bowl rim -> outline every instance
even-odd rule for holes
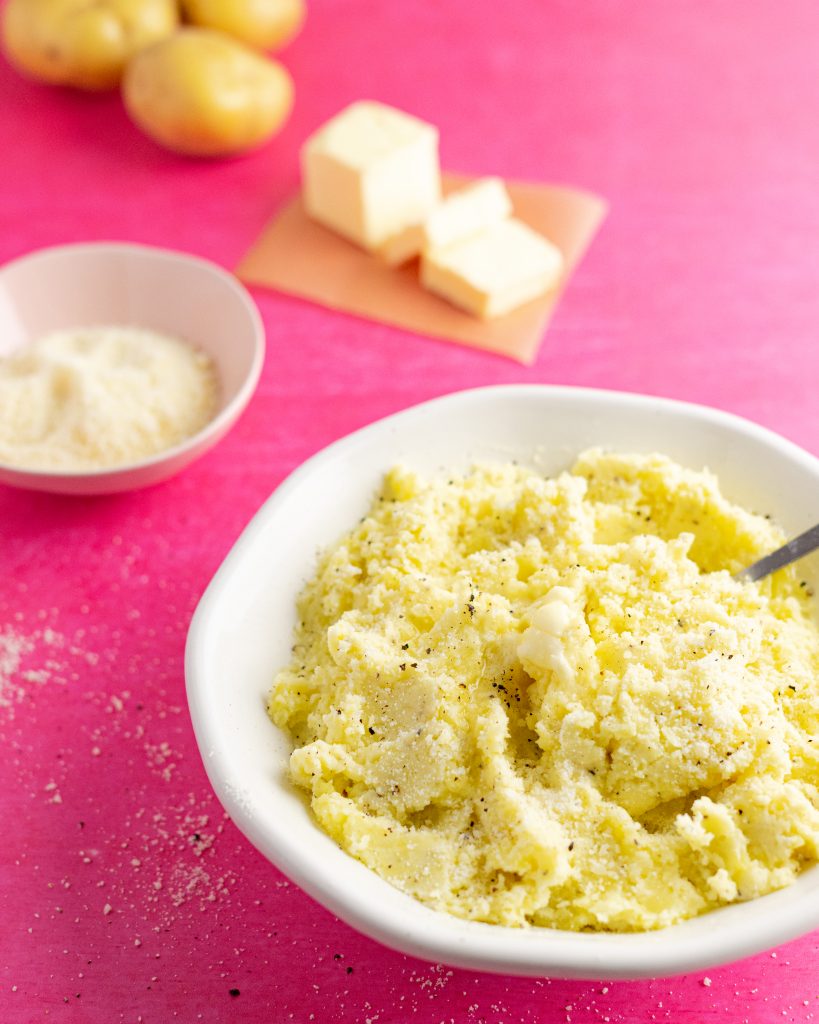
[[[579,933],[547,928],[515,928],[463,920],[428,907],[402,892],[409,912],[402,920],[391,920],[363,893],[345,891],[333,882],[331,862],[324,868],[305,865],[299,846],[284,831],[272,832],[259,824],[237,787],[228,780],[227,757],[217,712],[209,707],[206,696],[207,665],[203,656],[204,640],[213,628],[222,590],[283,504],[307,476],[320,472],[325,463],[365,442],[372,435],[424,415],[429,408],[523,395],[600,400],[647,411],[670,411],[737,432],[775,450],[819,480],[819,459],[792,441],[742,416],[700,404],[645,394],[572,386],[535,384],[509,384],[465,389],[428,400],[377,420],[327,445],[295,468],[266,499],[239,536],[204,591],[191,620],[185,650],[186,694],[194,732],[208,778],[234,823],[262,854],[317,902],[358,931],[399,952],[461,968],[506,974],[611,980],[674,976],[735,961],[798,937],[819,926],[819,900],[804,899],[781,915],[776,913],[778,900],[789,887],[745,903],[719,908],[693,920],[723,921],[733,909],[753,904],[770,908],[763,925],[743,921],[714,928],[706,936],[685,934],[686,921],[655,931],[628,933]],[[680,944],[656,945],[651,939],[671,931],[680,934]],[[340,856],[351,856],[338,847]]]
[[[234,397],[196,432],[174,445],[145,458],[111,466],[80,470],[29,468],[0,460],[0,470],[7,478],[14,476],[23,487],[26,480],[41,482],[45,479],[87,481],[91,483],[102,478],[113,482],[125,475],[155,467],[171,461],[208,442],[214,436],[218,439],[246,407],[258,384],[265,358],[266,342],[264,323],[259,310],[248,290],[231,272],[209,259],[180,250],[135,242],[99,240],[90,242],[69,243],[41,248],[11,259],[0,266],[0,281],[8,273],[27,263],[35,263],[64,255],[82,255],[88,253],[121,253],[131,257],[176,263],[186,263],[221,279],[236,299],[251,323],[254,345],[250,369]]]

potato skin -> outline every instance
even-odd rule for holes
[[[120,80],[125,65],[133,54],[171,34],[180,23],[176,0],[99,0],[92,4],[85,0],[9,0],[2,13],[2,38],[3,48],[10,62],[25,75],[51,84],[66,85],[87,90],[114,89]]]
[[[305,0],[181,0],[182,8],[187,19],[193,24],[223,31],[256,48],[267,50],[275,50],[285,45],[300,31],[306,16]]]
[[[190,27],[182,29],[167,39],[139,53],[128,65],[123,81],[123,97],[127,111],[136,124],[156,142],[178,153],[199,156],[223,156],[252,149],[268,139],[280,128],[290,113],[293,100],[293,81],[284,67],[219,32]]]

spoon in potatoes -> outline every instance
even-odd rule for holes
[[[807,555],[819,547],[819,525],[818,523],[773,552],[767,555],[735,574],[735,579],[742,581],[757,581],[777,570]]]

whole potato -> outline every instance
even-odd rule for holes
[[[92,90],[100,90],[116,87],[128,58],[139,50],[171,34],[178,25],[179,16],[176,0],[10,0],[3,10],[2,22],[3,47],[11,63],[24,73],[42,81]]]
[[[182,0],[183,11],[189,21],[196,25],[220,30],[238,38],[249,45],[262,49],[276,49],[286,44],[298,33],[305,19],[306,11],[304,0]]]
[[[206,156],[227,155],[253,148],[268,138],[283,124],[290,112],[293,100],[293,85],[289,74],[281,64],[263,57],[251,49],[221,33],[199,28],[184,28],[165,40],[139,53],[128,65],[123,81],[123,94],[126,107],[131,117],[151,138],[170,149],[184,154]]]

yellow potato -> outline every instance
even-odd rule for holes
[[[10,62],[25,74],[46,82],[93,90],[101,90],[115,87],[129,58],[139,50],[171,34],[178,25],[179,18],[176,0],[10,0],[3,11],[2,24],[3,47]]]
[[[181,0],[183,11],[189,21],[196,25],[220,30],[238,38],[249,45],[263,49],[276,49],[286,44],[298,33],[305,19],[306,11],[304,0]]]
[[[185,28],[136,56],[128,65],[123,82],[124,101],[131,118],[154,140],[172,150],[189,155],[212,156],[233,154],[252,148],[269,138],[284,123],[292,107],[293,87],[290,75],[282,65],[266,58],[222,33],[198,28]]]

